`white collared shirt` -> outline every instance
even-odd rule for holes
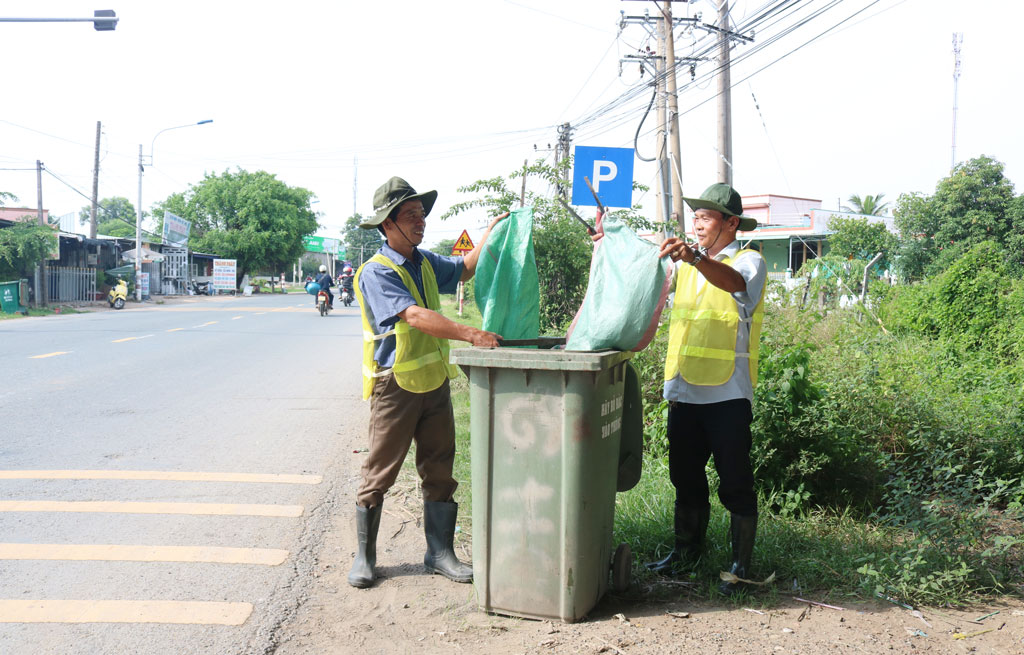
[[[679,375],[664,384],[664,398],[670,401],[697,404],[707,404],[742,398],[753,402],[753,390],[746,358],[737,358],[734,372],[728,381],[721,385],[694,385],[687,382]],[[748,252],[735,259],[731,265],[746,281],[746,291],[739,291],[731,294],[736,301],[740,318],[747,319],[752,317],[767,279],[767,268],[762,257],[756,253]],[[750,322],[741,322],[737,332],[736,353],[748,353]],[[735,257],[739,249],[739,242],[734,240],[713,258],[720,261],[728,257]],[[698,271],[698,291],[707,281]],[[681,261],[676,263],[676,268],[691,265]]]

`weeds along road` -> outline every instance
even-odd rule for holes
[[[0,653],[263,653],[272,649],[275,630],[294,611],[307,583],[308,571],[333,508],[341,443],[365,430],[366,408],[360,400],[361,329],[358,308],[340,308],[322,319],[304,294],[200,298],[79,314],[2,321],[0,332]]]

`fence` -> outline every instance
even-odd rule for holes
[[[48,298],[49,302],[78,303],[94,302],[96,298],[96,287],[97,269],[90,268],[47,266]]]

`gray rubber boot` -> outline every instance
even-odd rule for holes
[[[702,553],[710,515],[710,507],[693,508],[680,506],[677,502],[675,506],[674,526],[675,534],[675,547],[666,557],[659,561],[646,563],[645,566],[651,571],[662,574],[671,574],[674,569],[681,567],[692,567],[697,563]]]
[[[733,513],[731,517],[730,531],[733,562],[729,571],[740,578],[749,579],[750,567],[755,539],[757,523],[757,515],[751,516],[743,516]],[[730,596],[746,588],[750,585],[741,582],[731,583],[723,581],[718,588],[723,594]]]
[[[374,569],[376,562],[376,543],[382,507],[379,505],[371,508],[356,506],[357,553],[348,577],[348,582],[352,587],[363,588],[370,587],[375,581]]]
[[[473,574],[472,567],[459,561],[453,551],[453,542],[458,506],[455,502],[442,502],[424,501],[424,526],[427,545],[427,549],[424,559],[424,565],[428,573],[439,574],[456,582],[467,583],[472,581]]]

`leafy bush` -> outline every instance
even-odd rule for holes
[[[939,604],[958,599],[968,594],[1005,591],[1011,582],[1020,579],[1024,540],[1019,524],[1021,517],[1019,502],[1002,516],[1002,526],[997,520],[1005,507],[1024,493],[1024,484],[1019,477],[1014,481],[992,477],[984,464],[967,459],[965,450],[949,442],[937,448],[930,443],[915,440],[916,451],[899,457],[885,454],[884,467],[893,473],[885,486],[884,503],[872,518],[894,528],[892,548],[889,552],[871,557],[857,571],[863,576],[861,584],[874,593],[897,596],[909,601]],[[1002,532],[1017,521],[1015,533]]]

